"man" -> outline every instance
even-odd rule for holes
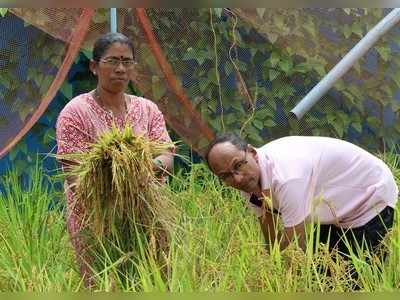
[[[389,228],[393,226],[394,209],[397,201],[398,189],[392,174],[384,162],[361,148],[346,141],[325,137],[290,136],[275,140],[257,149],[247,143],[235,134],[227,133],[217,137],[209,146],[205,157],[211,170],[226,184],[242,191],[248,201],[248,205],[255,213],[259,219],[261,228],[267,243],[272,243],[278,239],[282,248],[286,247],[295,237],[303,249],[305,248],[305,223],[313,222],[320,223],[320,242],[329,242],[330,249],[337,248],[341,252],[349,254],[343,235],[347,238],[355,251],[356,244],[360,245],[364,239],[367,246],[374,250],[380,243]],[[285,230],[282,235],[277,232],[276,219],[277,214],[281,217]]]

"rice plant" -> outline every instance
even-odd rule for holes
[[[120,260],[113,260],[106,250],[101,253],[102,259],[97,275],[97,291],[165,291],[182,292],[193,291],[332,292],[353,291],[356,285],[360,291],[392,291],[400,289],[400,225],[398,218],[399,208],[397,207],[394,227],[386,238],[383,245],[389,252],[384,261],[366,252],[352,253],[348,261],[331,254],[323,244],[314,252],[312,239],[307,239],[306,252],[301,251],[294,243],[282,252],[276,244],[266,249],[257,221],[246,209],[238,191],[222,186],[203,164],[192,165],[190,172],[176,174],[165,187],[175,203],[178,213],[175,220],[177,225],[170,238],[163,265],[159,264],[150,247],[144,243],[138,243],[138,251],[134,253],[124,252],[119,253]],[[2,179],[7,193],[0,195],[0,290],[5,291],[69,291],[84,290],[76,265],[65,226],[64,212],[60,207],[49,210],[49,204],[54,202],[55,192],[42,184],[42,172],[38,166],[32,173],[32,183],[26,187],[22,186],[19,179],[11,173]],[[398,171],[398,156],[392,153],[385,157],[389,166]],[[357,279],[351,278],[349,264],[353,265],[359,275]],[[120,264],[127,264],[136,271],[127,270],[121,275]]]

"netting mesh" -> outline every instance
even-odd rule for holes
[[[304,134],[327,135],[343,138],[351,135],[365,145],[381,143],[384,137],[397,138],[399,131],[396,127],[399,105],[399,84],[397,74],[399,30],[395,28],[383,37],[321,100],[300,123],[291,121],[288,116],[290,111],[297,103],[387,12],[383,10],[304,9],[290,10],[224,9],[219,15],[212,9],[172,9],[147,9],[146,13],[157,41],[183,90],[196,111],[213,131],[238,131],[254,145],[261,145],[270,139],[291,134]],[[139,25],[126,28],[126,32],[135,41],[142,73],[147,75],[144,85],[149,85],[141,89],[148,93],[150,98],[160,103],[175,129],[201,152],[203,148],[205,135],[199,128],[192,115],[184,110],[160,69],[160,64],[156,62],[149,47],[140,15],[136,10],[134,20]]]
[[[12,9],[13,14],[0,18],[0,64],[1,68],[0,77],[0,158],[9,151],[35,123],[43,113],[62,83],[76,54],[77,54],[93,11],[82,9]],[[17,15],[24,19],[24,23],[15,19]]]
[[[235,131],[257,146],[266,143],[269,139],[291,134],[307,134],[335,136],[341,138],[355,138],[363,145],[380,144],[385,137],[397,141],[400,133],[400,128],[397,124],[400,97],[399,86],[399,29],[395,28],[383,37],[323,98],[299,123],[288,118],[289,112],[298,102],[388,11],[379,9],[128,9],[118,9],[118,30],[131,38],[135,46],[135,57],[138,63],[133,80],[135,87],[146,97],[156,102],[163,112],[169,125],[190,145],[201,154],[214,134],[221,131]],[[0,83],[0,92],[7,95],[0,103],[0,109],[7,118],[0,125],[0,148],[2,148],[29,117],[48,88],[65,54],[66,47],[82,12],[76,9],[48,10],[33,10],[25,9],[13,12],[32,22],[43,15],[48,15],[44,21],[33,23],[48,35],[35,29],[35,34],[29,32],[29,25],[25,30],[31,42],[21,46],[20,41],[14,41],[11,33],[3,32],[0,62],[1,66],[6,66],[17,80],[8,79],[9,85]],[[109,15],[98,11],[92,18],[86,37],[81,46],[89,50],[99,34],[109,31]],[[6,19],[0,19],[0,26],[5,26]],[[36,56],[35,51],[42,52]]]

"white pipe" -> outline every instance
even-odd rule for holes
[[[299,102],[291,111],[299,121],[309,109],[334,85],[336,81],[342,77],[354,64],[361,57],[387,32],[400,21],[400,8],[395,8],[376,25],[352,48],[329,73]]]
[[[111,32],[117,32],[117,17],[116,8],[111,8],[110,11],[110,26]]]

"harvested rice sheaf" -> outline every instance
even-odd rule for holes
[[[135,135],[129,125],[120,131],[115,125],[110,130],[103,133],[91,147],[88,152],[70,154],[59,157],[64,160],[72,161],[77,164],[68,170],[65,175],[76,178],[75,193],[77,201],[81,201],[85,210],[87,226],[95,237],[101,240],[108,239],[117,243],[121,251],[130,251],[135,250],[135,243],[143,243],[139,239],[144,236],[147,242],[151,239],[155,240],[159,247],[164,249],[174,225],[175,209],[167,189],[159,181],[156,177],[153,170],[153,158],[162,153],[173,145],[169,143],[162,143],[155,141],[151,141],[144,137]]]

